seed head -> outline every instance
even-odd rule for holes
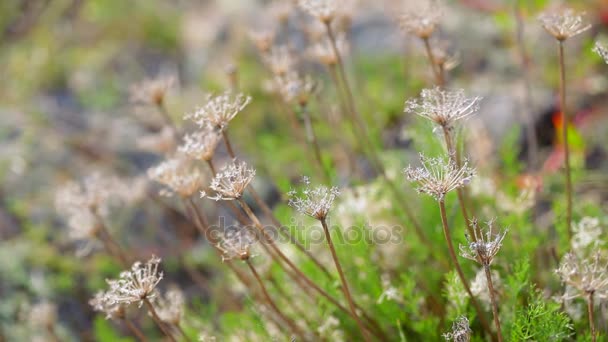
[[[564,41],[569,38],[577,35],[589,29],[592,25],[583,23],[583,14],[577,14],[571,9],[566,9],[559,12],[546,12],[540,15],[538,18],[545,30],[559,41]]]
[[[310,15],[316,18],[322,22],[328,24],[334,19],[337,13],[338,9],[338,0],[298,0],[298,4],[301,9]]]
[[[217,130],[212,127],[207,125],[202,127],[202,129],[196,132],[184,136],[184,143],[178,147],[178,151],[182,152],[189,157],[194,159],[207,161],[211,160],[215,152],[215,150],[221,138],[221,134]]]
[[[484,233],[478,226],[477,220],[473,220],[472,223],[475,238],[471,239],[467,234],[467,239],[469,242],[468,246],[460,245],[461,256],[476,261],[482,265],[487,266],[491,265],[495,256],[502,246],[502,242],[507,232],[507,230],[500,231],[499,229],[495,230],[493,221],[488,222]]]
[[[399,18],[399,24],[401,29],[410,34],[412,34],[422,39],[428,39],[435,31],[443,14],[437,0],[430,0],[428,1],[419,1],[401,14]]]
[[[249,104],[252,98],[241,93],[234,96],[229,92],[225,92],[224,94],[213,97],[212,95],[208,96],[207,103],[203,106],[198,108],[195,112],[187,114],[183,117],[186,119],[190,119],[201,127],[209,125],[222,131],[226,129],[229,122]]]
[[[603,258],[599,250],[590,257],[586,259],[581,259],[573,253],[569,253],[564,256],[559,267],[556,271],[562,282],[569,286],[566,291],[562,299],[568,300],[579,297],[585,297],[590,294],[594,294],[600,298],[604,299],[608,298],[608,261]]]
[[[233,200],[240,199],[248,186],[255,176],[256,171],[252,168],[249,168],[245,162],[239,162],[234,161],[226,165],[218,172],[212,181],[210,187],[216,194],[213,196],[208,196],[205,192],[201,192],[201,197],[207,197],[216,201],[223,200]]]
[[[304,214],[314,218],[320,221],[325,219],[329,213],[335,199],[339,196],[340,192],[337,187],[333,187],[329,188],[325,186],[318,186],[311,189],[308,177],[303,177],[302,181],[305,185],[303,190],[298,191],[292,190],[288,193],[289,199],[288,204],[296,210]]]
[[[155,297],[155,301],[154,303],[155,309],[159,317],[162,321],[176,326],[179,325],[183,316],[185,304],[184,294],[178,287],[173,287],[167,291],[163,297],[159,295]]]
[[[255,234],[247,227],[238,227],[235,229],[226,230],[217,246],[222,252],[222,261],[234,259],[247,260],[252,257],[251,248],[256,241]]]
[[[462,316],[455,321],[454,320],[452,327],[452,331],[448,333],[442,334],[446,341],[463,342],[469,342],[470,340],[472,331],[469,326],[469,321],[466,316]]]
[[[106,293],[106,299],[109,304],[124,304],[128,305],[132,303],[138,303],[140,308],[146,299],[151,299],[155,297],[155,289],[157,285],[163,277],[163,273],[158,270],[161,259],[154,256],[144,264],[138,261],[134,263],[129,271],[123,271],[116,280],[112,279],[106,280],[110,288]]]
[[[294,68],[297,63],[297,59],[296,58],[288,46],[284,45],[277,46],[273,46],[268,53],[264,54],[263,57],[264,61],[268,68],[272,71],[273,75],[282,76]]]
[[[608,49],[603,46],[598,42],[596,42],[594,47],[593,50],[595,52],[604,60],[607,65],[608,63]]]
[[[137,104],[149,104],[159,106],[163,104],[168,91],[175,82],[175,78],[171,76],[162,76],[155,79],[147,79],[131,87],[130,92],[130,101]]]
[[[290,103],[295,102],[301,105],[306,105],[315,91],[316,83],[307,74],[304,78],[296,72],[291,72],[281,77],[275,77],[275,81],[278,86],[278,89],[285,102]]]
[[[125,316],[125,309],[124,305],[112,301],[110,296],[104,291],[100,291],[89,301],[89,305],[91,305],[95,311],[101,312],[106,315],[105,319],[123,319]]]
[[[454,161],[449,158],[445,159],[441,158],[427,158],[420,153],[420,159],[423,167],[414,168],[410,166],[403,170],[408,181],[413,182],[417,182],[419,185],[417,189],[418,193],[424,193],[432,196],[439,201],[443,201],[447,193],[453,190],[467,185],[475,174],[475,169],[468,167],[468,161],[464,162],[462,167],[459,168]]]
[[[204,180],[203,176],[200,171],[192,167],[191,166],[189,161],[183,156],[177,155],[179,156],[171,157],[155,167],[148,169],[147,173],[149,178],[162,184],[168,187],[170,189],[161,191],[161,195],[170,196],[175,193],[182,197],[188,197],[193,195],[201,186]]]
[[[423,89],[419,99],[411,99],[406,102],[404,111],[407,113],[413,113],[426,118],[443,128],[451,129],[456,121],[466,118],[478,111],[481,97],[467,98],[463,90],[457,90],[453,91],[443,90],[438,87],[431,89]]]

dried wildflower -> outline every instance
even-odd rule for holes
[[[313,94],[316,86],[316,84],[308,75],[304,77],[300,76],[297,72],[291,72],[281,77],[276,77],[275,81],[278,86],[279,91],[285,102],[290,103],[295,102],[301,105],[306,105]]]
[[[163,273],[159,271],[158,267],[161,261],[161,259],[154,256],[144,264],[138,261],[134,263],[129,271],[124,271],[119,275],[119,279],[115,279],[106,280],[110,288],[106,293],[106,299],[109,304],[125,304],[138,303],[140,307],[145,301],[156,297],[155,290],[157,285],[163,277]]]
[[[443,14],[437,1],[431,0],[429,1],[419,1],[408,8],[399,16],[399,25],[401,29],[410,34],[412,34],[422,39],[428,39],[435,31]]]
[[[103,291],[98,291],[95,295],[89,302],[89,306],[90,304],[96,312],[97,311],[104,313],[106,319],[123,319],[125,316],[125,309],[123,305],[112,301],[111,300],[107,293]]]
[[[273,46],[268,52],[263,55],[263,60],[267,67],[271,70],[274,75],[280,76],[284,75],[288,72],[293,69],[297,62],[296,58],[288,46],[284,45],[277,46]]]
[[[267,53],[271,48],[273,44],[275,36],[275,30],[269,29],[264,30],[260,29],[261,30],[250,30],[248,33],[249,38],[252,40],[259,52],[263,53]]]
[[[603,46],[598,42],[596,42],[594,46],[593,51],[596,52],[608,65],[608,49]]]
[[[204,106],[200,107],[194,112],[184,116],[185,119],[190,119],[201,127],[210,125],[221,130],[221,131],[225,130],[229,122],[251,102],[251,98],[240,93],[234,96],[229,92],[225,92],[224,94],[213,97],[212,95],[208,96],[207,102]]]
[[[42,328],[47,329],[55,324],[57,320],[57,308],[55,304],[47,301],[43,301],[32,306],[29,313],[29,320],[33,326],[37,326]]]
[[[156,296],[155,299],[154,304],[156,312],[160,319],[164,322],[175,325],[179,325],[183,316],[185,305],[185,300],[183,292],[178,287],[173,287],[165,293],[165,296]]]
[[[237,163],[236,161],[224,166],[216,175],[212,181],[210,187],[211,189],[217,193],[213,196],[208,196],[205,192],[201,192],[201,197],[207,197],[216,201],[223,200],[235,200],[241,198],[245,190],[255,176],[256,170],[250,167],[244,162]]]
[[[130,101],[137,104],[150,104],[159,106],[163,104],[168,91],[175,82],[175,78],[171,76],[166,76],[164,77],[159,77],[155,79],[148,79],[138,84],[132,86],[130,90]]]
[[[597,218],[589,217],[584,217],[573,228],[573,235],[571,241],[572,251],[578,255],[583,255],[585,251],[588,247],[597,247],[600,242],[600,238],[602,234],[602,229],[599,221]]]
[[[212,127],[208,126],[204,126],[201,130],[184,136],[184,143],[178,147],[178,150],[188,156],[194,159],[208,161],[212,159],[216,148],[221,139],[221,134]]]
[[[571,9],[566,9],[560,12],[546,12],[540,15],[538,18],[545,30],[559,41],[563,41],[569,38],[579,34],[589,29],[592,25],[588,24],[584,25],[582,14],[577,14]]]
[[[321,221],[327,217],[335,199],[339,196],[340,192],[337,187],[333,187],[329,188],[325,186],[318,186],[314,188],[310,188],[310,181],[308,177],[303,177],[302,181],[305,185],[304,189],[300,191],[292,190],[288,193],[289,199],[288,204],[296,210],[304,214]]]
[[[225,231],[222,238],[217,246],[222,252],[222,261],[234,259],[247,260],[252,257],[251,248],[256,240],[255,234],[251,230],[246,227],[237,227],[236,229],[232,229]]]
[[[328,37],[323,37],[308,49],[308,55],[327,66],[333,66],[337,64],[338,58],[335,53],[332,47],[331,42]],[[342,57],[348,54],[349,47],[344,33],[341,32],[336,35],[336,45],[338,52]]]
[[[443,334],[443,336],[447,341],[462,342],[466,342],[470,341],[472,331],[469,326],[469,322],[468,317],[462,316],[455,321],[454,320],[452,327],[452,331],[448,333]]]
[[[563,296],[564,301],[580,297],[585,297],[591,294],[595,295],[599,298],[604,299],[608,298],[608,260],[602,257],[599,250],[589,258],[585,259],[581,259],[573,253],[569,253],[564,256],[559,267],[556,271],[562,282],[569,286]]]
[[[335,17],[337,13],[338,9],[338,0],[298,0],[298,4],[300,8],[310,15],[317,18],[317,19],[326,24],[329,24]]]
[[[479,262],[482,265],[487,266],[491,265],[495,256],[502,246],[502,242],[508,230],[499,231],[494,231],[494,225],[493,221],[487,222],[485,234],[482,231],[478,226],[477,220],[472,220],[473,231],[476,237],[472,240],[467,234],[467,239],[469,242],[468,246],[460,245],[460,252],[463,257]]]
[[[404,112],[409,113],[413,113],[426,118],[432,121],[439,126],[445,129],[451,129],[456,121],[463,119],[477,112],[479,108],[480,97],[466,98],[463,90],[447,91],[435,86],[433,89],[423,89],[419,99],[411,99],[406,102]]]
[[[465,161],[460,169],[453,160],[440,158],[427,158],[420,153],[422,167],[414,168],[410,166],[403,170],[408,181],[420,183],[417,189],[418,193],[424,193],[432,196],[439,201],[443,201],[447,193],[453,190],[467,185],[475,174],[475,169],[468,167],[468,161]]]
[[[153,152],[158,153],[165,154],[175,150],[176,144],[175,138],[175,134],[173,130],[170,126],[165,126],[159,132],[142,136],[137,138],[136,143],[137,147],[145,151]]]
[[[171,191],[161,190],[161,195],[171,196],[174,192],[183,197],[189,197],[199,190],[204,180],[203,176],[198,170],[193,168],[188,160],[182,156],[175,156],[164,161],[155,167],[148,169],[148,177],[153,180],[158,182],[168,187]]]

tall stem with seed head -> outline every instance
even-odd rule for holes
[[[154,307],[150,301],[149,299],[145,298],[144,301],[152,318],[156,324],[163,333],[164,335],[168,337],[170,341],[175,342],[176,342],[176,339],[175,339],[167,328],[159,317]]]
[[[568,139],[568,126],[569,118],[566,109],[566,92],[565,69],[564,52],[563,41],[559,39],[558,44],[559,58],[560,80],[559,94],[560,98],[560,108],[562,115],[562,137],[564,150],[565,164],[566,188],[566,197],[567,201],[566,214],[566,226],[570,239],[572,236],[571,222],[572,220],[572,183],[571,176],[570,157]]]
[[[424,44],[426,53],[434,75],[437,86],[444,87],[445,83],[444,75],[441,68],[437,65],[436,60],[431,47],[429,37],[422,38]]]
[[[488,290],[489,290],[492,307],[494,324],[497,330],[498,340],[500,342],[504,341],[503,340],[499,318],[497,301],[496,301],[494,288],[489,265],[484,264],[483,266],[487,281]]]
[[[594,293],[595,292],[591,291],[587,293],[587,308],[589,321],[590,331],[592,339],[593,342],[596,342],[597,337],[594,320]]]
[[[332,241],[328,226],[325,217],[320,220],[323,227],[328,245],[331,252],[334,263],[339,274],[342,285],[343,292],[349,304],[352,315],[355,319],[358,326],[363,336],[366,341],[371,341],[371,338],[366,330],[357,314],[354,302],[351,294],[349,288],[348,283],[345,276],[340,263]]]
[[[148,341],[144,334],[143,334],[139,328],[128,319],[127,318],[123,318],[122,322],[123,321],[131,333],[141,342],[146,342]]]

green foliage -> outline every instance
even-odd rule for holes
[[[101,342],[130,342],[135,341],[133,338],[123,337],[119,335],[117,331],[108,320],[105,319],[102,315],[98,315],[94,321],[94,332],[95,340]]]
[[[516,316],[510,331],[510,339],[513,341],[562,341],[572,335],[573,331],[571,320],[566,314],[561,311],[559,303],[543,298],[542,291],[538,290],[532,290],[529,303],[525,308],[517,310]]]

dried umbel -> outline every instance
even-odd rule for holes
[[[443,335],[446,341],[463,342],[469,342],[471,338],[472,331],[469,326],[469,320],[463,316],[454,321],[452,327],[452,331]]]
[[[139,262],[135,262],[129,271],[124,271],[119,275],[119,279],[111,279],[106,281],[110,287],[105,296],[108,304],[124,304],[128,305],[132,303],[138,303],[139,307],[147,300],[154,298],[156,294],[154,290],[163,277],[163,273],[159,271],[159,266],[161,259],[154,256],[145,263]]]
[[[201,192],[201,197],[207,197],[216,201],[223,200],[236,200],[241,198],[247,187],[254,178],[256,173],[255,169],[251,168],[244,162],[236,162],[236,161],[226,165],[219,171],[211,182],[210,189],[215,192],[215,196],[208,196],[205,192]]]
[[[324,36],[314,44],[308,49],[308,54],[320,63],[327,66],[333,66],[337,64],[338,58],[335,53],[332,47],[330,39],[328,37]],[[349,49],[347,41],[344,33],[342,31],[336,35],[336,45],[338,52],[342,57],[347,55]]]
[[[502,246],[502,242],[508,230],[501,230],[496,228],[493,221],[487,222],[485,229],[479,228],[477,220],[472,220],[473,231],[475,235],[474,239],[472,239],[467,234],[468,246],[460,245],[460,252],[463,257],[476,261],[482,265],[487,266],[491,265],[495,256]]]
[[[157,166],[149,169],[147,173],[149,178],[162,184],[168,187],[170,191],[165,190],[160,193],[163,195],[169,196],[175,193],[183,197],[187,197],[191,196],[199,190],[204,180],[203,176],[198,169],[193,168],[188,160],[183,156],[177,156],[167,159]]]
[[[469,167],[466,160],[460,168],[451,158],[427,158],[420,153],[420,159],[423,167],[413,167],[409,166],[403,171],[408,181],[415,182],[419,184],[417,191],[423,193],[433,196],[437,201],[443,201],[447,193],[451,191],[469,184],[472,178],[475,174],[475,170]]]
[[[185,305],[185,300],[183,292],[178,287],[172,287],[166,292],[164,296],[159,295],[155,297],[154,306],[157,314],[162,321],[176,326],[180,324],[183,316]]]
[[[401,29],[422,39],[428,39],[435,31],[443,14],[437,0],[430,0],[428,1],[417,1],[409,6],[399,17],[399,25]]]
[[[234,95],[229,92],[225,92],[224,94],[216,96],[209,96],[206,104],[195,111],[184,116],[185,119],[190,119],[201,127],[209,125],[222,131],[226,129],[229,122],[251,102],[251,97],[245,95],[241,93]]]
[[[107,295],[107,293],[103,291],[98,291],[95,295],[89,302],[89,305],[91,305],[95,311],[101,312],[105,314],[105,319],[123,319],[125,316],[125,310],[124,305],[111,301],[111,297]]]
[[[280,76],[284,75],[293,69],[297,63],[297,59],[296,58],[288,46],[284,45],[277,46],[273,46],[267,53],[263,55],[263,60],[267,67],[271,70],[274,75]]]
[[[162,76],[155,79],[149,79],[132,86],[130,90],[130,98],[131,102],[139,104],[150,104],[158,106],[162,105],[168,91],[175,82],[175,78],[171,76]]]
[[[340,192],[337,187],[318,186],[314,188],[310,186],[310,181],[308,177],[304,177],[302,181],[304,184],[304,189],[300,190],[301,191],[292,190],[288,193],[289,199],[288,204],[297,211],[321,221],[321,220],[325,220],[336,198],[339,196]]]
[[[603,46],[598,42],[596,42],[594,46],[593,51],[595,52],[604,60],[607,65],[608,63],[608,49]]]
[[[569,38],[577,35],[589,29],[592,26],[589,24],[585,24],[583,20],[582,14],[577,14],[571,9],[567,9],[557,12],[545,12],[538,17],[545,30],[559,41],[563,41]]]
[[[281,77],[276,77],[275,81],[278,87],[280,93],[285,102],[290,103],[294,102],[300,105],[306,105],[311,97],[314,93],[317,84],[308,76],[302,77],[296,72],[291,72]]]
[[[335,18],[338,10],[338,2],[341,0],[298,0],[298,4],[301,9],[310,15],[316,18],[322,22],[328,24]]]
[[[608,260],[601,255],[599,250],[590,257],[586,259],[581,259],[573,253],[569,253],[564,256],[559,267],[556,271],[562,282],[568,285],[565,293],[562,299],[568,300],[580,297],[586,297],[591,294],[596,296],[601,299],[608,299]]]
[[[216,148],[222,137],[220,133],[214,128],[210,126],[204,126],[198,131],[185,135],[183,144],[178,147],[178,150],[191,158],[198,160],[208,161],[212,159]]]
[[[583,217],[579,222],[573,226],[573,233],[571,241],[572,252],[578,255],[585,255],[588,250],[596,247],[601,243],[602,229],[598,218],[590,217]]]
[[[222,252],[222,261],[234,259],[247,260],[252,257],[251,249],[256,241],[256,236],[252,230],[247,227],[236,227],[236,229],[232,229],[226,230],[217,246]]]
[[[422,90],[421,94],[419,99],[411,99],[406,102],[404,112],[409,113],[414,113],[430,120],[439,126],[445,129],[452,129],[456,121],[464,119],[476,113],[479,109],[480,97],[467,98],[463,90],[444,90],[438,87],[433,87],[435,88]]]

